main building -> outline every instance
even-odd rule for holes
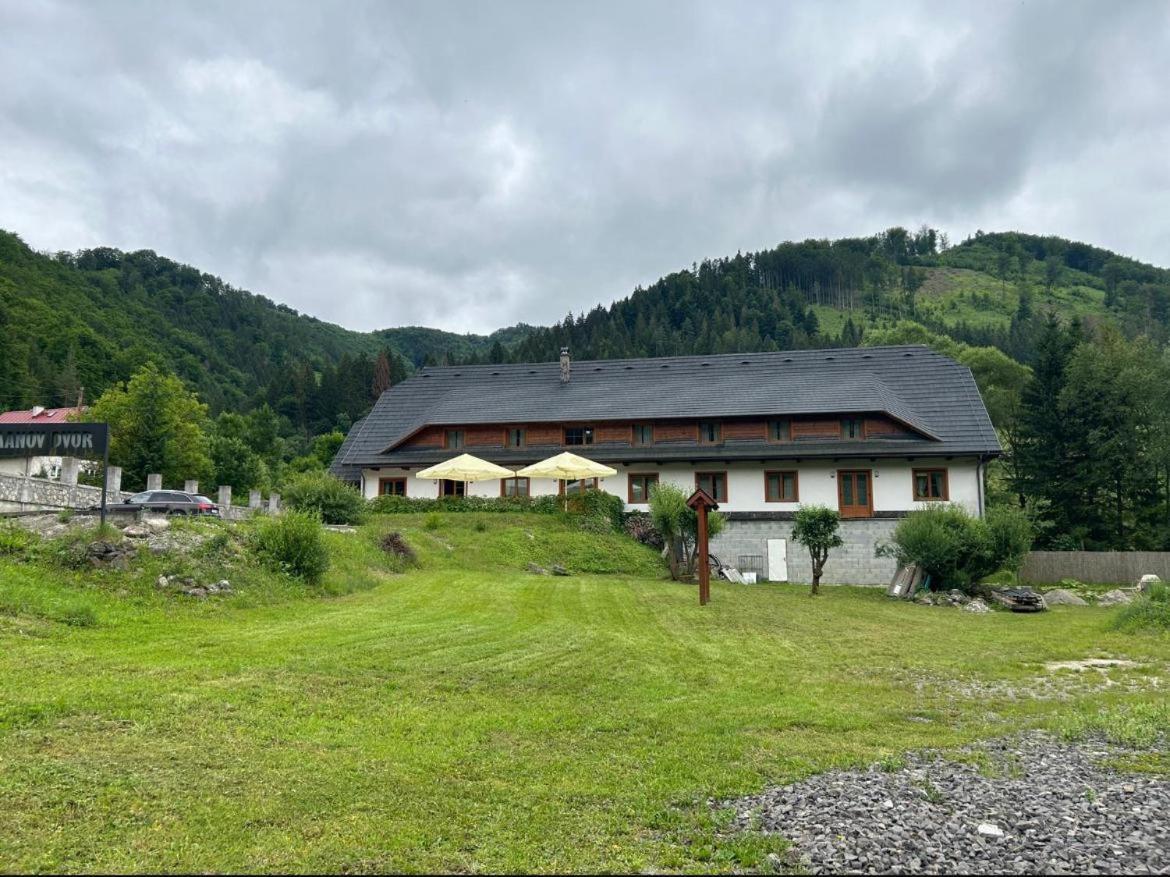
[[[840,511],[845,543],[826,564],[826,581],[867,584],[888,582],[894,562],[875,556],[874,547],[889,536],[898,518],[926,503],[956,503],[982,515],[986,464],[1002,450],[969,368],[923,346],[907,346],[573,362],[499,365],[425,368],[384,393],[368,417],[353,427],[331,470],[372,497],[385,493],[416,497],[462,494],[463,483],[421,480],[413,473],[464,451],[514,470],[567,449],[617,469],[617,475],[587,485],[519,478],[472,484],[467,489],[476,496],[533,496],[596,487],[621,497],[629,510],[645,510],[653,484],[670,481],[690,490],[700,485],[717,499],[730,524],[711,547],[720,559],[775,580],[807,581],[810,575],[807,555],[790,541],[793,514],[804,504],[826,505]]]

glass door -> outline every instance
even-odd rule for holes
[[[839,511],[842,518],[872,517],[873,511],[871,470],[839,470],[837,475],[839,494]]]

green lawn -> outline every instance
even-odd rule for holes
[[[435,529],[418,517],[381,516],[357,534],[329,534],[336,564],[325,589],[340,596],[305,596],[237,568],[245,593],[220,603],[161,596],[150,585],[166,558],[129,574],[67,573],[47,564],[0,560],[0,871],[370,871],[571,871],[734,868],[754,865],[768,844],[720,837],[705,800],[749,792],[836,765],[869,763],[920,746],[947,746],[1036,724],[1091,706],[1154,699],[1142,686],[1170,660],[1170,640],[1110,632],[1106,609],[1060,609],[1039,616],[971,613],[891,602],[877,589],[830,588],[815,601],[801,587],[713,585],[713,604],[700,609],[693,588],[663,580],[654,554],[617,537],[592,537],[548,516],[446,515]],[[1043,661],[1117,655],[1148,663],[1108,689],[1079,682],[1069,703],[1010,697],[1011,684],[1043,673]],[[375,544],[379,533],[400,528],[421,555],[418,569],[394,575]],[[523,573],[525,561],[562,562],[578,573],[566,579]],[[77,627],[67,607],[89,605],[97,624]]]

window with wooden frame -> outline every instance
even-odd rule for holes
[[[915,501],[947,501],[949,497],[948,472],[946,468],[935,468],[931,469],[913,469],[913,497]]]
[[[559,494],[563,496],[576,496],[581,494],[590,489],[595,490],[599,488],[599,478],[592,478],[567,481],[562,479],[559,483]]]
[[[786,419],[777,419],[768,421],[767,428],[767,438],[769,442],[780,443],[791,441],[791,420]]]
[[[444,431],[444,448],[449,449],[462,449],[464,446],[465,434],[463,429],[449,429]]]
[[[526,477],[501,478],[501,497],[526,497],[530,496],[530,480]]]
[[[466,492],[466,485],[464,481],[459,481],[447,479],[442,479],[439,484],[439,493],[440,497],[464,497]]]
[[[652,486],[658,483],[660,476],[656,473],[630,473],[628,477],[628,504],[648,504]]]
[[[765,471],[765,501],[770,502],[798,502],[798,473],[794,470]]]
[[[847,417],[841,419],[841,438],[847,440],[860,440],[865,438],[864,418],[858,417]]]
[[[721,422],[706,421],[699,424],[699,444],[719,444],[722,440],[722,435]]]
[[[697,472],[695,476],[696,487],[703,490],[719,503],[726,503],[728,498],[727,472]]]
[[[590,426],[581,426],[579,427],[565,427],[563,435],[563,444],[567,446],[593,445],[594,441],[594,428]]]
[[[510,448],[521,448],[525,447],[526,441],[526,430],[523,428],[509,428],[505,430],[505,447]]]
[[[407,494],[406,490],[407,480],[404,476],[394,478],[379,478],[379,495],[406,496]]]
[[[632,444],[635,446],[647,446],[654,444],[654,429],[652,424],[635,424],[632,428]]]

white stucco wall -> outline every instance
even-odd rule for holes
[[[660,482],[676,484],[689,492],[695,488],[695,471],[726,471],[728,476],[728,500],[721,508],[726,511],[782,512],[796,510],[803,504],[817,504],[836,509],[838,502],[836,473],[840,469],[868,469],[872,471],[873,507],[875,512],[907,511],[925,504],[913,500],[912,471],[916,468],[946,468],[948,472],[949,502],[964,505],[972,513],[978,513],[979,495],[978,465],[974,459],[922,459],[912,461],[900,460],[818,462],[734,463],[693,465],[685,464],[618,466],[618,475],[601,480],[601,488],[627,500],[629,473],[658,473]],[[438,481],[419,479],[406,470],[382,468],[363,470],[363,491],[367,498],[377,497],[379,478],[406,477],[408,497],[433,498],[438,497]],[[797,470],[799,503],[766,502],[765,497],[764,471]],[[469,485],[470,496],[499,497],[500,482],[493,480]],[[558,493],[557,481],[549,479],[533,479],[530,487],[532,496]],[[646,504],[628,505],[631,510],[646,509]]]

